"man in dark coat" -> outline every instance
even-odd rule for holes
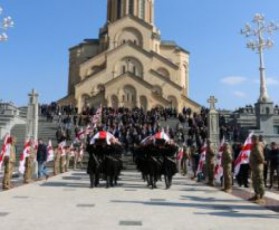
[[[42,139],[39,139],[39,143],[37,153],[38,171],[38,179],[42,179],[40,178],[44,175],[46,177],[46,181],[48,179],[49,175],[48,176],[46,165],[48,152],[47,154],[47,147],[44,143]]]

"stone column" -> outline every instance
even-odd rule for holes
[[[26,137],[30,137],[37,141],[38,137],[38,120],[39,116],[38,99],[38,95],[33,88],[32,91],[29,95],[28,93],[29,99],[29,101],[27,115],[27,124],[26,133]]]
[[[216,102],[217,104],[217,100],[214,96],[210,96],[210,97],[207,102],[210,104],[210,110],[208,116],[208,137],[211,142],[215,152],[217,153],[218,151],[220,139],[219,120],[219,114],[216,109],[215,106]]]

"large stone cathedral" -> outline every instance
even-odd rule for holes
[[[200,105],[189,98],[189,52],[179,46],[175,42],[161,40],[161,36],[159,31],[154,24],[154,0],[107,0],[107,20],[104,27],[100,29],[99,35],[99,39],[87,39],[76,46],[70,48],[69,67],[68,95],[59,101],[60,104],[75,104],[78,108],[80,112],[85,105],[98,107],[100,104],[115,108],[124,106],[129,108],[138,107],[148,110],[155,107],[171,107],[180,110],[185,106],[195,111],[199,110]]]

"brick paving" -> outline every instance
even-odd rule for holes
[[[158,182],[158,189],[150,190],[141,179],[141,175],[136,172],[123,172],[118,186],[110,189],[105,189],[105,184],[102,180],[100,188],[89,189],[89,179],[85,172],[72,172],[52,177],[47,181],[40,181],[0,193],[0,217],[1,229],[14,230],[20,225],[21,229],[47,229],[63,229],[72,230],[81,229],[85,230],[94,229],[130,229],[159,230],[212,229],[254,229],[264,230],[278,229],[279,214],[269,210],[262,206],[243,200],[249,197],[250,193],[236,187],[232,195],[220,191],[220,189],[206,186],[202,183],[198,183],[180,175],[176,175],[171,189],[166,190],[163,182]],[[42,213],[46,213],[42,219]],[[266,206],[271,205],[267,202]]]

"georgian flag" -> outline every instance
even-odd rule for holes
[[[237,176],[240,170],[241,163],[242,164],[248,164],[249,162],[249,158],[252,147],[252,137],[253,133],[250,133],[244,144],[240,153],[234,163],[234,175]]]
[[[84,139],[85,137],[85,132],[82,128],[77,134],[77,138],[80,140]]]
[[[178,153],[176,159],[180,161],[183,157],[183,152],[184,154],[183,149],[183,147],[180,147],[178,151]]]
[[[223,176],[222,158],[222,155],[224,151],[225,140],[224,136],[221,142],[217,156],[216,164],[214,170],[214,176],[215,180],[220,181],[222,176]]]
[[[6,134],[5,138],[4,139],[4,140],[0,154],[0,171],[3,163],[3,161],[5,156],[10,156],[10,152],[11,140],[12,142],[10,134]]]
[[[105,139],[107,144],[109,145],[111,144],[110,140],[112,139],[110,138],[115,138],[111,133],[104,131],[100,131],[96,134],[94,134],[96,135],[92,137],[90,141],[90,144],[95,144],[95,141],[98,139]]]
[[[168,135],[163,131],[161,132],[157,132],[154,136],[156,140],[160,139],[161,140],[162,139],[166,141],[169,141],[170,139]]]
[[[24,174],[25,170],[25,166],[26,158],[30,156],[31,146],[31,142],[29,138],[27,139],[26,139],[22,153],[20,154],[19,169],[18,168],[19,172],[19,173]]]
[[[205,163],[206,159],[206,153],[207,145],[205,142],[203,146],[201,149],[200,157],[198,165],[197,172],[196,172],[197,174],[203,171],[203,167]]]
[[[47,162],[53,161],[54,159],[54,151],[52,146],[52,142],[53,141],[49,140],[47,148]]]
[[[75,143],[80,143],[82,139],[83,140],[84,139],[86,134],[86,130],[82,129],[81,130],[80,129],[76,135],[74,142]]]
[[[66,140],[61,142],[58,144],[58,149],[60,153],[60,156],[65,156],[66,154],[66,149],[65,151],[66,144]]]

